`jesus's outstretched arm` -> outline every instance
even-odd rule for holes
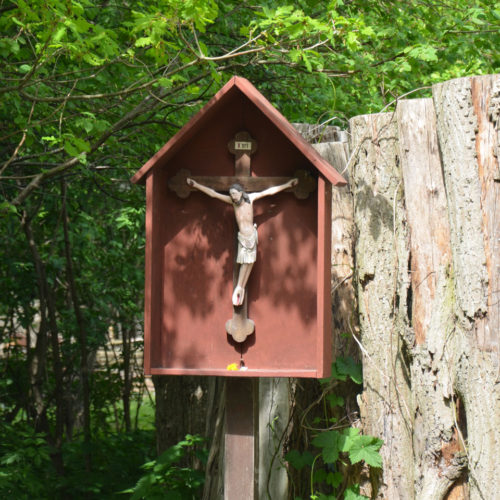
[[[187,177],[186,181],[188,185],[193,187],[206,194],[211,197],[215,198],[226,203],[231,204],[232,202],[230,196],[222,194],[218,192],[207,186],[205,186],[197,182],[193,179]]]
[[[293,187],[298,184],[298,180],[296,177],[285,183],[277,186],[271,187],[260,192],[253,193],[249,194],[249,198],[250,198],[252,202],[267,196],[270,196],[278,193],[291,187]]]

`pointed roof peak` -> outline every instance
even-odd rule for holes
[[[159,162],[164,163],[170,158],[183,146],[188,143],[190,139],[215,113],[228,94],[233,92],[235,88],[243,94],[264,114],[305,158],[321,174],[332,184],[341,186],[346,184],[346,180],[325,160],[318,153],[300,134],[290,123],[255,87],[250,81],[245,78],[235,75],[217,92],[201,110],[197,113],[154,155],[141,167],[131,179],[132,183],[144,183],[147,175]]]

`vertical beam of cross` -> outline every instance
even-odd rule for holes
[[[257,142],[253,140],[248,132],[243,131],[237,133],[234,138],[228,144],[228,148],[231,153],[235,155],[235,177],[251,177],[251,156],[257,149]],[[239,306],[233,305],[233,317],[226,322],[226,331],[238,342],[242,342],[255,331],[255,323],[248,317],[248,294],[245,293],[243,304]],[[236,261],[236,256],[237,252],[235,252],[235,257],[233,269],[233,285],[237,284],[239,267]],[[235,237],[235,243],[237,247],[237,237]]]

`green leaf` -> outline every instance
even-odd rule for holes
[[[81,153],[84,152],[88,153],[91,150],[90,145],[88,142],[80,138],[74,136],[68,135],[64,143],[64,149],[69,155],[73,156],[77,156]]]
[[[199,41],[198,44],[200,48],[202,55],[206,57],[210,54],[209,53],[207,46],[201,41]]]
[[[325,469],[321,468],[314,470],[313,478],[313,482],[319,484],[325,482],[327,478],[327,473]]]
[[[171,88],[173,83],[171,79],[162,77],[158,79],[158,84],[165,88]]]
[[[84,61],[91,65],[92,66],[98,66],[102,65],[105,61],[105,59],[97,56],[96,54],[92,53],[85,53],[83,56]]]
[[[317,495],[311,496],[311,499],[318,500],[338,500],[337,496],[324,494],[325,493],[320,493]]]
[[[22,73],[27,73],[32,70],[32,66],[28,64],[23,64],[19,67],[19,71]]]
[[[423,61],[437,61],[438,59],[437,54],[437,50],[433,47],[429,45],[419,45],[407,48],[405,51],[409,56],[415,59]]]
[[[137,47],[144,47],[150,45],[151,45],[152,41],[151,37],[141,37],[136,40],[134,45]]]
[[[350,31],[347,35],[346,40],[346,44],[349,49],[354,51],[355,50],[360,46],[357,33]]]
[[[343,479],[343,475],[338,471],[334,472],[336,473],[330,472],[329,472],[326,478],[326,483],[330,485],[335,488],[336,488],[341,484],[342,484]]]
[[[306,466],[311,466],[314,461],[314,456],[309,451],[305,451],[302,455],[298,450],[292,450],[287,453],[284,457],[286,461],[296,469],[300,470]]]
[[[338,396],[334,394],[329,394],[331,395],[327,395],[325,399],[329,402],[331,407],[333,408],[337,406],[343,407],[344,403],[344,398],[340,396]]]
[[[77,149],[78,147],[79,152],[90,152],[91,150],[90,144],[86,141],[80,138],[74,136],[73,140],[73,144],[74,144]]]
[[[351,463],[354,464],[363,460],[369,465],[376,468],[382,467],[382,458],[379,451],[383,443],[383,441],[375,437],[361,435],[353,439],[348,451]]]
[[[55,42],[60,42],[66,33],[66,27],[65,25],[61,25],[56,31],[52,39],[54,43]]]
[[[343,430],[342,435],[339,439],[339,445],[340,451],[344,452],[348,452],[350,449],[354,440],[358,437],[360,432],[358,428],[351,427]]]
[[[339,456],[340,447],[339,446],[339,441],[341,434],[337,431],[333,430],[331,431],[323,432],[317,436],[312,440],[312,444],[317,447],[322,449],[322,456],[325,463],[332,463],[336,462]]]
[[[69,155],[74,157],[78,155],[80,151],[74,146],[72,142],[68,141],[67,140],[64,144],[64,149]]]
[[[355,486],[350,486],[345,490],[344,495],[344,500],[365,500],[369,498],[359,493],[359,485],[353,485]]]
[[[348,375],[352,381],[358,384],[362,384],[362,369],[361,364],[355,362],[352,357],[348,357],[344,358],[340,357],[335,362],[338,373],[344,375]]]
[[[308,72],[312,72],[312,66],[310,61],[305,52],[302,54],[302,58]]]

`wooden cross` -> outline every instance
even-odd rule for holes
[[[168,185],[170,189],[176,192],[179,197],[186,199],[195,188],[187,185],[187,178],[190,178],[201,184],[219,192],[228,191],[231,186],[236,183],[240,184],[246,192],[253,192],[262,191],[269,188],[286,184],[293,177],[251,177],[251,157],[257,149],[257,142],[245,131],[240,131],[228,144],[228,150],[235,155],[235,176],[192,176],[187,169],[182,169],[173,177],[169,180]],[[226,322],[226,331],[238,342],[242,342],[255,331],[255,323],[247,316],[247,294],[245,293],[243,303],[239,305],[233,305],[233,317]],[[298,184],[289,190],[293,191],[296,197],[303,200],[316,188],[316,181],[305,171],[297,171],[294,176],[299,180]],[[234,265],[233,280],[235,286],[238,279],[238,266]]]

